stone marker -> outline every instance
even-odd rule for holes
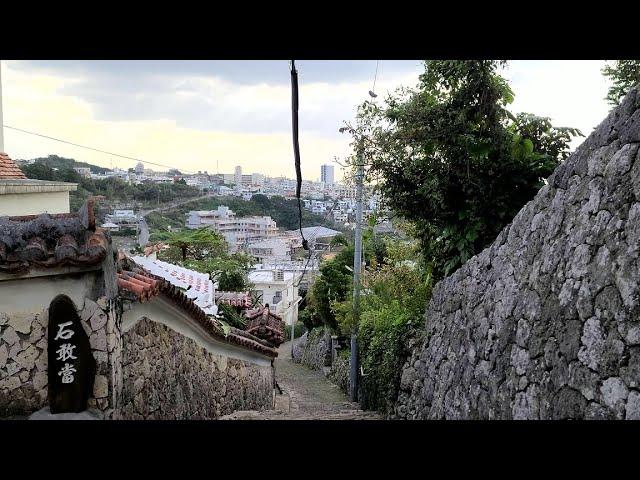
[[[48,336],[48,400],[51,414],[71,412],[81,412],[87,409],[87,402],[92,393],[96,369],[96,363],[91,351],[90,344],[73,301],[65,295],[57,295],[50,304],[49,313]]]

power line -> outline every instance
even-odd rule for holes
[[[380,60],[376,61],[376,70],[375,72],[373,86],[372,91],[375,92],[375,86],[378,74],[379,61]]]
[[[373,83],[372,90],[369,91],[369,95],[373,98],[377,98],[377,94],[375,94],[375,86],[378,74],[379,59],[376,62],[376,69]]]
[[[7,128],[28,134],[56,141],[63,143],[109,155],[140,162],[144,164],[148,164],[165,168],[188,172],[189,173],[193,173],[195,172],[174,167],[148,161],[133,157],[123,155],[79,144],[65,140],[30,131],[7,125],[2,125]]]

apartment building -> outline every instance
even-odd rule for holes
[[[255,292],[262,304],[269,305],[270,311],[280,316],[286,324],[291,325],[298,317],[298,306],[301,298],[298,293],[298,284],[301,276],[301,272],[291,271],[286,272],[279,269],[273,270],[255,270],[249,273],[248,278],[249,282],[253,284]]]
[[[287,241],[281,238],[267,238],[267,239],[251,243],[248,246],[248,252],[259,262],[272,262],[277,261],[290,260],[291,256],[291,250]]]
[[[207,211],[193,211],[189,212],[186,224],[187,228],[194,229],[204,227],[208,227],[224,236],[231,250],[234,251],[252,242],[276,236],[279,232],[275,221],[269,216],[260,216],[242,217],[238,218],[234,212],[226,206],[219,206],[217,210]]]
[[[325,187],[331,187],[334,183],[334,165],[321,165],[321,183],[323,183]]]

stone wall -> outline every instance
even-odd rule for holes
[[[305,332],[300,338],[294,339],[293,354],[293,361],[296,363],[301,363],[304,353],[309,333]]]
[[[426,340],[417,348],[404,367],[395,418],[497,419],[640,419],[640,301],[639,297],[640,199],[640,94],[634,89],[594,132],[550,177],[546,186],[516,216],[494,243],[436,286],[426,313]]]
[[[328,375],[328,379],[338,386],[344,393],[349,393],[349,389],[350,381],[349,383],[350,369],[350,350],[345,350],[338,353],[332,363],[330,371]]]
[[[193,340],[178,333],[164,325],[144,318],[123,334],[123,385],[118,418],[138,420],[145,419],[212,419],[239,410],[261,410],[273,408],[274,374],[272,366],[261,366],[215,354],[200,346]]]
[[[0,417],[28,415],[47,405],[48,380],[47,371],[47,345],[48,307],[40,311],[12,312],[0,312]],[[97,367],[94,385],[94,397],[89,400],[89,406],[101,410],[106,418],[110,418],[116,405],[116,393],[118,388],[119,360],[119,343],[117,306],[105,297],[101,297],[95,302],[86,298],[83,305],[77,305],[82,324],[88,336]]]
[[[316,370],[320,370],[331,365],[331,334],[329,330],[324,328],[316,328],[307,334],[301,359],[302,364]]]

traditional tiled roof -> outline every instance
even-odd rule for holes
[[[144,249],[144,253],[145,257],[149,257],[151,254],[156,253],[169,247],[167,244],[160,242],[154,244],[146,246]]]
[[[124,270],[118,273],[118,285],[119,289],[133,294],[138,301],[145,302],[150,299],[159,294],[161,285],[160,281],[152,278],[140,269],[133,268],[132,270]]]
[[[215,298],[216,304],[226,304],[239,307],[246,308],[250,308],[252,305],[252,301],[251,297],[248,292],[235,292],[215,291]]]
[[[268,305],[264,305],[252,310],[245,312],[245,316],[248,320],[245,331],[265,340],[274,345],[277,346],[284,342],[284,323],[281,317],[270,310]]]
[[[12,159],[5,153],[0,152],[0,179],[26,179],[27,177]]]
[[[217,314],[217,308],[214,295],[215,291],[213,283],[210,279],[208,274],[206,274],[185,268],[166,262],[142,256],[135,256],[131,258],[136,264],[152,274],[164,279],[172,284],[185,290],[185,295],[194,300],[196,304],[208,314],[213,315]]]
[[[197,305],[194,299],[188,297],[182,289],[161,277],[150,272],[138,265],[130,258],[121,258],[123,267],[118,274],[118,283],[121,296],[130,300],[145,302],[150,300],[159,295],[163,295],[192,318],[212,336],[219,340],[238,345],[271,357],[277,356],[277,350],[267,342],[249,333],[233,328],[226,334],[213,316],[209,315]]]
[[[25,273],[33,267],[42,268],[50,268],[68,266],[91,266],[99,264],[103,261],[109,248],[110,239],[104,230],[95,227],[95,219],[93,209],[93,200],[89,199],[77,213],[59,214],[51,215],[47,214],[23,216],[0,217],[0,272],[9,273]]]

